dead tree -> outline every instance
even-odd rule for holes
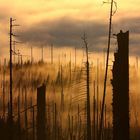
[[[96,94],[95,88],[96,84],[95,86],[95,80],[94,82],[94,90],[93,103],[93,140],[96,140],[96,123],[95,125],[96,119],[96,115],[95,117],[96,113],[96,101],[95,92]]]
[[[5,79],[6,75],[5,77],[6,69],[6,59],[4,59],[4,63],[3,72],[3,117],[5,120],[5,111],[6,113],[5,109],[6,105],[5,107],[5,92],[6,94],[5,89],[5,84],[6,86],[5,82]]]
[[[45,115],[46,99],[46,86],[44,85],[40,86],[42,87],[37,88],[37,140],[46,140],[46,121],[45,116],[47,115]]]
[[[64,109],[64,89],[63,78],[64,80],[63,75],[63,69],[61,64],[61,110],[63,113]]]
[[[115,57],[115,59],[112,72],[113,72],[113,77],[112,81],[113,89],[113,127],[113,140],[124,140],[124,139],[128,140],[130,139],[129,136],[129,57],[129,48],[128,50],[129,42],[129,32],[123,33],[121,30],[119,34],[117,34],[118,50],[114,55]]]
[[[109,62],[110,48],[111,40],[112,26],[112,18],[116,11],[115,10],[113,13],[113,4],[115,4],[116,8],[117,11],[117,9],[116,2],[113,0],[111,0],[110,5],[111,3],[110,12],[109,26],[108,41],[107,53],[106,64],[105,73],[104,82],[103,97],[102,101],[101,114],[99,125],[99,127],[98,140],[101,140],[102,138],[102,131],[104,116],[105,101],[106,97],[106,89],[107,85],[106,87],[108,75],[108,66]]]
[[[98,135],[99,131],[98,133],[99,129],[99,59],[97,59],[97,93],[96,91],[97,96],[96,94],[97,100],[95,101],[97,101],[96,105],[97,109],[96,108],[97,113],[96,111],[96,118],[97,116],[96,120],[97,124],[96,128],[97,126],[96,132],[98,137]]]
[[[87,111],[86,114],[87,119],[86,117],[87,125],[87,129],[86,127],[87,131],[87,140],[91,140],[91,123],[90,108],[90,97],[89,82],[89,64],[88,49],[88,44],[86,35],[84,33],[84,36],[82,38],[83,41],[85,46],[86,52],[86,81],[87,95],[86,110]]]
[[[53,44],[51,44],[51,64],[53,64]]]
[[[25,100],[24,104],[25,114],[25,128],[26,140],[28,140],[28,118],[27,109],[28,105],[27,100],[27,88],[25,86]]]

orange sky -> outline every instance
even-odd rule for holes
[[[109,7],[106,5],[103,6],[102,3],[104,1],[100,0],[74,0],[0,0],[1,5],[0,6],[1,15],[5,16],[5,18],[7,18],[11,16],[16,17],[23,22],[25,22],[29,24],[35,22],[37,22],[46,18],[49,20],[52,19],[59,18],[63,16],[70,16],[76,18],[80,18],[85,19],[86,17],[86,20],[90,19],[96,19],[100,17],[100,18],[107,17],[107,14]],[[118,2],[118,7],[117,16],[120,16],[120,18],[128,17],[133,16],[139,16],[139,12],[140,12],[139,8],[140,2],[139,0],[116,0],[117,4]],[[98,14],[98,16],[94,15]],[[87,15],[88,17],[88,19],[87,19]]]
[[[69,21],[77,21],[71,24],[76,24],[78,20],[79,21],[80,21],[79,25],[76,25],[81,28],[76,31],[82,31],[87,30],[87,35],[88,33],[88,21],[92,23],[93,21],[93,28],[94,26],[94,22],[103,23],[104,23],[106,28],[108,28],[108,23],[109,9],[109,4],[102,5],[103,1],[101,0],[0,0],[0,35],[1,33],[0,56],[4,56],[7,54],[9,45],[9,39],[8,35],[9,29],[9,18],[12,17],[17,19],[17,23],[21,25],[21,27],[15,30],[17,31],[14,32],[20,32],[20,33],[24,32],[24,35],[30,33],[35,30],[33,29],[39,28],[38,25],[42,25],[44,22],[49,24],[49,28],[53,28],[57,26],[56,30],[60,26],[54,24],[55,23],[59,22],[57,23],[61,24],[62,23],[58,20],[62,20],[65,19],[66,21],[65,26],[67,26]],[[140,3],[140,0],[116,0],[118,6],[117,7],[117,12],[113,18],[113,23],[115,23],[115,28],[113,25],[113,29],[114,33],[119,32],[119,29],[130,30],[133,35],[129,37],[132,39],[132,45],[134,45],[133,49],[132,47],[132,52],[138,52],[139,41],[140,39],[139,31],[137,31],[136,27],[140,26],[139,21],[140,23],[140,15],[140,11],[139,7]],[[61,43],[57,44],[59,42],[56,40],[52,40],[57,43],[54,45],[61,47]],[[105,34],[99,38],[102,39],[106,38],[107,34],[107,29],[106,31],[106,37]],[[31,44],[30,40],[25,39],[27,44]],[[38,34],[42,34],[42,29],[41,32],[39,29],[35,32],[36,34],[38,30],[40,31]],[[65,29],[63,33],[64,35],[63,41],[64,40],[65,42]],[[96,48],[101,46],[98,43]],[[50,27],[50,23],[55,25]],[[72,45],[68,43],[67,46],[72,46]],[[57,37],[54,34],[53,38]],[[62,44],[62,45],[66,46],[66,44]],[[82,28],[84,29],[82,30],[80,29]],[[74,31],[73,34],[75,34]],[[93,42],[90,43],[93,44]],[[52,34],[52,29],[51,32]],[[49,33],[48,36],[50,35]],[[49,39],[48,42],[50,41]]]

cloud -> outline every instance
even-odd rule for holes
[[[52,44],[52,43],[57,47],[67,47],[65,46],[72,47],[81,47],[82,42],[81,38],[84,32],[87,34],[89,44],[91,45],[96,44],[96,46],[97,46],[103,42],[105,43],[105,41],[104,37],[106,36],[107,30],[107,26],[103,23],[95,21],[84,21],[71,19],[65,18],[61,18],[61,19],[50,21],[44,21],[32,26],[32,27],[29,28],[24,30],[18,34],[21,34],[21,41],[35,45],[46,44]]]
[[[108,31],[108,25],[105,23],[100,21],[96,21],[90,20],[91,21],[85,20],[86,21],[80,20],[76,20],[69,18],[63,18],[59,19],[50,21],[43,21],[32,26],[26,29],[19,33],[20,35],[21,33],[21,41],[37,46],[43,44],[51,44],[53,43],[55,47],[77,47],[82,48],[82,44],[81,36],[83,35],[84,31],[87,35],[90,49],[94,51],[102,51],[105,46],[106,48],[107,43]],[[125,19],[122,19],[113,24],[113,33],[118,33],[121,29],[125,31],[130,29],[130,52],[136,53],[133,51],[139,49],[140,38],[139,33],[140,33],[140,29],[139,18],[129,18]]]

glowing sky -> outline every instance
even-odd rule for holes
[[[31,44],[36,46],[40,44],[48,44],[53,43],[57,47],[75,47],[73,46],[79,47],[81,42],[80,37],[84,31],[87,33],[91,47],[94,51],[99,50],[106,47],[109,11],[109,4],[101,4],[104,2],[101,0],[0,0],[0,36],[1,34],[0,43],[0,56],[4,56],[8,51],[9,39],[8,35],[9,29],[9,18],[12,17],[17,19],[17,23],[22,26],[14,31],[21,35],[20,40],[27,44]],[[131,53],[135,55],[140,53],[139,45],[140,43],[140,0],[116,0],[117,4],[117,12],[113,18],[113,33],[118,33],[120,29],[126,30],[130,30],[130,39],[131,48],[130,46]]]

